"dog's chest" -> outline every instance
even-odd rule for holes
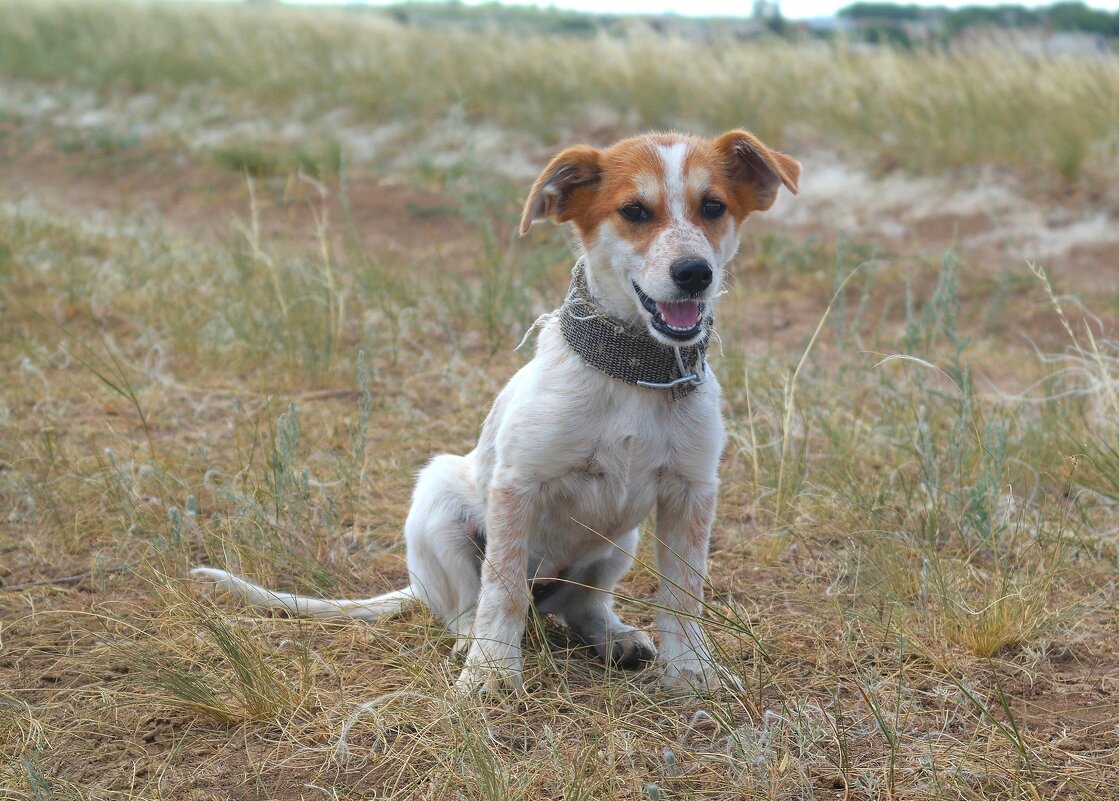
[[[714,488],[723,435],[717,380],[712,376],[699,390],[678,402],[657,391],[636,388],[594,370],[567,348],[558,331],[546,330],[541,336],[537,357],[523,368],[500,395],[484,427],[478,450],[479,488],[484,499],[492,485],[514,487],[526,506],[529,519],[526,532],[534,557],[558,571],[601,556],[616,540],[642,524],[661,495],[677,497],[690,485]]]
[[[652,443],[634,433],[609,432],[597,437],[589,437],[578,451],[574,449],[566,455],[567,468],[543,484],[544,503],[578,515],[580,522],[610,529],[625,525],[633,516],[647,510],[655,500],[657,476],[663,471],[666,452],[663,442]]]
[[[553,539],[548,548],[577,552],[609,546],[614,540],[640,525],[652,510],[665,483],[687,482],[690,476],[713,478],[714,461],[706,458],[701,465],[693,457],[692,441],[698,434],[673,426],[677,419],[670,404],[628,403],[623,399],[604,399],[602,404],[592,404],[580,424],[578,434],[557,439],[552,443],[546,479],[540,482],[536,505],[542,539]]]

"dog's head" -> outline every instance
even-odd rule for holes
[[[719,290],[726,264],[737,252],[742,223],[750,213],[772,207],[781,184],[796,193],[801,165],[787,155],[774,151],[748,132],[735,130],[712,140],[676,134],[650,134],[624,140],[602,151],[582,144],[559,153],[536,180],[525,205],[520,230],[523,235],[534,221],[546,218],[575,224],[585,250],[590,291],[611,315],[646,327],[655,338],[669,345],[692,344],[706,335],[702,321]]]

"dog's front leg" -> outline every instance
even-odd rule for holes
[[[472,642],[455,689],[460,693],[469,693],[480,687],[489,691],[504,681],[520,689],[522,664],[521,645],[530,599],[527,577],[529,496],[510,487],[495,487],[489,492],[486,519],[486,553],[481,569],[480,592],[472,630]]]
[[[740,687],[740,680],[720,667],[712,657],[699,622],[702,615],[709,539],[716,506],[716,486],[674,483],[660,488],[657,507],[657,564],[660,577],[660,603],[662,611],[657,618],[657,627],[660,637],[659,659],[663,664],[662,683],[668,686],[688,686],[711,691],[723,686]]]

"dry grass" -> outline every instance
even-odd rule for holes
[[[870,49],[845,43],[719,40],[709,46],[635,29],[627,36],[566,37],[404,26],[375,11],[240,7],[7,0],[0,7],[0,71],[39,83],[64,79],[71,88],[112,94],[145,92],[160,100],[130,128],[119,118],[106,120],[106,139],[135,136],[134,131],[174,123],[178,136],[190,136],[192,128],[239,120],[249,132],[216,150],[220,159],[253,169],[274,169],[276,160],[307,163],[309,151],[336,152],[339,126],[402,125],[412,137],[424,135],[434,122],[449,119],[460,128],[486,125],[526,132],[554,144],[575,135],[610,135],[618,130],[673,127],[714,132],[748,124],[766,140],[823,143],[878,166],[938,171],[973,164],[994,164],[1071,178],[1110,170],[1119,142],[1119,58],[1110,52],[1080,59],[1018,52],[993,45],[954,52]],[[290,157],[261,152],[252,132],[268,129],[258,123],[279,111],[283,130],[299,127]],[[309,145],[308,128],[320,142]]]
[[[653,674],[604,671],[549,620],[529,626],[525,694],[456,702],[447,692],[457,666],[447,634],[422,612],[371,624],[265,617],[184,580],[191,563],[226,564],[279,588],[368,595],[404,583],[400,530],[414,473],[434,452],[469,450],[493,395],[527,355],[511,351],[527,324],[561,297],[571,260],[558,233],[513,244],[517,194],[477,163],[442,165],[447,207],[416,209],[400,225],[453,224],[471,232],[468,247],[427,250],[423,259],[362,244],[345,160],[312,178],[298,160],[274,162],[239,193],[219,237],[70,208],[0,205],[0,799],[427,798],[431,799],[1109,798],[1119,782],[1119,655],[1115,340],[1039,273],[1002,290],[970,252],[884,252],[878,244],[751,230],[720,313],[720,373],[730,434],[712,556],[708,631],[747,690],[709,700],[660,690]],[[258,26],[246,9],[142,7],[132,67],[110,6],[6,4],[0,40],[34,42],[68,25],[67,46],[2,64],[7,73],[118,92],[105,77],[118,67],[134,88],[157,93],[203,81],[233,102],[347,104],[376,58],[404,58],[411,35],[379,20],[268,9]],[[502,70],[548,44],[530,38],[493,52],[474,46],[480,67],[452,91],[506,127],[547,119],[574,96],[529,97],[533,70],[496,105]],[[443,32],[448,46],[415,81],[399,71],[395,113],[421,127],[445,96],[427,97],[423,81],[442,87],[466,57],[467,37]],[[915,108],[907,69],[975,70],[946,55],[847,54],[828,86],[862,92],[853,76],[890,58],[898,95]],[[655,577],[648,542],[618,601],[628,618],[649,626]],[[572,74],[603,55],[647,65],[655,39],[574,43]],[[836,51],[767,43],[718,55],[745,68],[758,53],[801,53],[806,92],[826,94],[808,80]],[[1108,60],[1031,64],[1051,78],[1115,68]],[[175,54],[154,44],[193,26],[213,29]],[[824,108],[779,111],[759,98],[779,130]],[[636,107],[640,122],[663,122],[678,112],[669,90],[664,110]],[[867,88],[866,136],[883,131],[873,105],[889,95]],[[1023,324],[1047,346],[1038,356],[1006,333]],[[928,130],[964,162],[979,158],[940,127]],[[7,143],[16,158],[37,127],[16,122]],[[80,71],[74,63],[99,35],[105,58]],[[987,371],[1024,390],[996,393],[978,376]],[[380,55],[368,44],[392,33],[403,49]],[[180,144],[170,150],[202,172],[200,155]],[[1049,120],[1030,130],[1050,149]],[[1003,325],[993,330],[983,322],[995,303]],[[133,159],[155,158],[147,146],[129,146]],[[108,181],[117,167],[89,158]],[[238,80],[240,58],[259,83]]]
[[[8,517],[4,644],[7,781],[33,797],[180,797],[188,786],[245,797],[345,796],[528,798],[548,794],[587,798],[851,796],[974,797],[1092,796],[1110,784],[1119,735],[1108,728],[1113,702],[1073,702],[1087,678],[1110,663],[1099,639],[1115,633],[1107,600],[1115,579],[1114,511],[1102,496],[1077,494],[1078,477],[1061,474],[1063,460],[1093,429],[1094,392],[1028,404],[976,396],[968,382],[967,348],[956,330],[955,259],[947,259],[927,301],[914,307],[903,347],[942,364],[954,383],[918,364],[867,362],[825,324],[818,354],[810,353],[788,391],[799,356],[759,358],[741,350],[739,296],[727,298],[721,330],[729,354],[722,361],[732,433],[712,577],[711,634],[750,687],[744,696],[705,701],[662,693],[649,675],[605,675],[548,625],[529,639],[528,699],[498,698],[479,705],[449,700],[450,640],[425,616],[365,625],[262,619],[204,601],[181,578],[192,561],[229,564],[278,585],[320,592],[368,592],[401,583],[399,532],[411,474],[433,451],[467,449],[491,394],[520,359],[504,349],[482,370],[492,349],[471,297],[403,292],[427,326],[397,340],[395,355],[363,328],[356,310],[377,305],[355,274],[367,261],[332,260],[340,306],[317,302],[308,317],[288,316],[284,336],[301,340],[337,325],[336,349],[289,354],[275,327],[246,328],[239,339],[209,333],[254,297],[282,316],[267,266],[231,247],[190,245],[154,232],[105,232],[7,209],[3,360],[17,371],[4,396],[3,495]],[[629,616],[648,622],[654,574],[645,566],[625,586]],[[290,257],[281,280],[328,285],[314,253]],[[562,287],[566,258],[543,273],[528,297]],[[83,271],[100,269],[91,304],[80,301]],[[243,351],[264,353],[256,369],[236,366]],[[260,274],[260,284],[225,279],[240,269]],[[73,575],[81,580],[24,587],[26,581]],[[176,305],[171,292],[184,281],[195,290]],[[1087,752],[1065,748],[1082,736],[1092,737]],[[178,254],[176,272],[151,254]]]

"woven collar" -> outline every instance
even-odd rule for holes
[[[708,376],[705,358],[706,337],[697,345],[682,347],[667,346],[654,339],[647,330],[635,328],[625,321],[610,316],[590,295],[586,279],[584,259],[580,259],[574,267],[571,286],[563,305],[559,310],[560,327],[567,343],[587,364],[605,374],[627,383],[669,393],[673,400],[685,397],[696,389]],[[708,336],[714,321],[708,316],[702,323]]]

